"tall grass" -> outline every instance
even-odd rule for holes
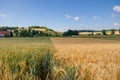
[[[50,78],[51,66],[51,62],[54,51],[53,46],[50,41],[49,38],[1,38],[0,41],[0,73],[0,80],[41,80],[39,79],[45,80],[47,77],[48,79]]]

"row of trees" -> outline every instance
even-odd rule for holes
[[[19,31],[18,27],[12,27],[2,26],[1,28],[0,26],[0,31],[5,31],[10,30],[11,37],[14,36],[15,33],[15,36],[26,37],[42,36],[59,36],[59,34],[51,29],[49,29],[43,26],[32,26],[28,27],[28,29],[23,28],[25,27],[20,28],[20,29]],[[80,34],[78,33],[83,31],[75,30],[70,30],[70,29],[62,34],[64,35],[62,36],[70,36],[74,35],[78,35]],[[114,35],[116,30],[114,29],[112,29],[108,31],[112,32],[111,33],[111,35]],[[109,30],[103,30],[101,31],[103,35],[107,35],[107,31]],[[33,29],[33,28],[40,29],[44,29],[47,31],[38,31]],[[94,35],[93,32],[96,32],[91,30],[90,30],[86,30],[88,31],[93,33],[91,35]],[[119,32],[120,35],[120,29],[118,30]]]
[[[32,29],[29,27],[29,30],[24,30],[24,29],[18,34],[23,37],[27,37],[28,35],[28,37],[39,36],[51,36],[53,35],[49,33],[45,33],[41,31],[30,30]],[[79,31],[77,30],[70,30],[70,29],[62,34],[64,35],[62,36],[70,36],[75,35],[79,35]],[[114,35],[116,30],[115,29],[111,29],[110,31],[112,36],[113,35]],[[107,35],[107,30],[102,30],[102,34],[105,35]],[[118,30],[119,32],[120,35],[120,29]],[[93,34],[92,33],[92,35],[93,35]]]
[[[70,30],[70,29],[62,34],[64,35],[62,36],[70,36],[75,35],[79,35],[79,31],[77,30]],[[111,33],[110,32],[111,35],[115,35],[115,31],[117,30],[114,29],[109,30]],[[101,31],[103,35],[107,35],[107,32],[108,30],[103,30]],[[93,36],[93,32],[96,32],[94,31],[90,31],[88,32],[92,32],[91,36],[92,34]],[[120,35],[120,28],[118,31]]]
[[[0,31],[4,31],[11,30],[17,30],[19,28],[17,27],[12,27],[4,26],[0,26]]]
[[[75,30],[70,30],[70,29],[62,34],[64,35],[62,36],[70,36],[75,35],[79,35],[79,31]]]
[[[111,34],[110,32],[111,35],[115,35],[115,31],[117,30],[114,29],[112,29],[110,30]],[[102,34],[104,35],[107,35],[107,30],[102,30]],[[118,29],[119,35],[120,33],[120,29]]]
[[[11,36],[22,37],[28,37],[41,36],[60,36],[60,34],[51,29],[46,28],[48,27],[40,26],[30,26],[27,28],[21,27],[23,28],[17,27],[13,27],[1,26],[0,29],[0,31],[9,31],[11,35],[9,36],[13,37]],[[36,30],[37,29],[39,30]],[[43,30],[45,31],[42,31]]]

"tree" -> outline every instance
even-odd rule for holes
[[[30,26],[29,28],[28,26],[28,29],[29,37],[33,37],[32,31]]]
[[[73,35],[79,35],[79,32],[76,30],[75,30]]]
[[[0,31],[7,31],[8,27],[6,26],[1,26],[0,29]]]
[[[64,32],[63,35],[64,37],[68,35],[67,32]]]
[[[19,33],[17,29],[15,31],[14,29],[14,33],[16,34],[17,37]]]
[[[28,31],[23,29],[22,31],[21,29],[20,36],[23,37],[28,37],[29,36],[29,32]]]
[[[18,29],[17,25],[16,27],[11,27],[10,30],[14,30],[14,31]]]
[[[91,34],[92,35],[94,35],[93,31]]]
[[[114,35],[115,34],[115,30],[113,28],[111,31],[111,35]]]
[[[119,35],[120,33],[120,27],[118,31],[119,31]]]
[[[40,28],[40,26],[29,26],[32,28]]]
[[[38,36],[38,31],[32,30],[32,35],[34,36]]]
[[[105,35],[106,35],[106,30],[102,30],[102,34]]]
[[[10,37],[13,37],[13,33],[14,32],[10,31]]]
[[[70,30],[70,29],[62,34],[64,35],[62,36],[70,36],[75,35],[79,35],[79,32],[76,30]]]

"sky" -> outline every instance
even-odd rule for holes
[[[36,26],[45,26],[52,29],[59,31],[65,31],[69,29],[90,29],[94,30],[109,29],[116,29],[120,28],[120,0],[0,0],[0,26],[17,26],[21,27]]]

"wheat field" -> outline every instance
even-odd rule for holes
[[[41,37],[39,38],[0,38],[0,80],[42,80],[40,79],[44,80],[49,72],[51,72],[48,70],[52,69],[50,67],[50,63],[51,55],[53,52],[53,46],[49,38],[47,37]],[[47,68],[46,66],[47,64]]]
[[[51,39],[47,37],[42,37],[38,38],[0,38],[0,80],[120,80],[120,46],[120,42],[118,41],[106,40],[87,38],[51,38]]]
[[[98,39],[86,38],[51,38],[52,41],[56,49],[55,55],[54,56],[56,60],[60,62],[59,65],[54,66],[54,69],[60,72],[61,74],[61,77],[56,79],[61,80],[120,80],[120,43],[119,41],[105,40]],[[54,76],[59,77],[60,75],[60,74],[56,75]]]

